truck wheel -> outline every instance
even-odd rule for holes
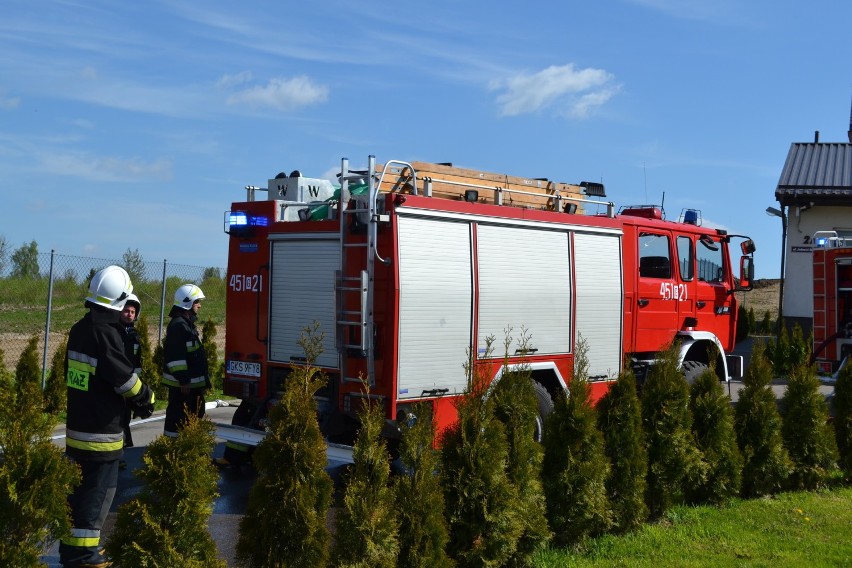
[[[544,434],[544,424],[548,415],[554,410],[554,403],[549,393],[541,383],[535,382],[533,384],[537,402],[537,412],[534,436],[535,441],[541,442]]]
[[[682,371],[687,384],[692,385],[705,371],[709,369],[708,365],[704,363],[695,361],[684,361],[682,364]]]

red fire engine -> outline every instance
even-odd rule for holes
[[[814,359],[821,374],[828,375],[835,381],[840,371],[847,363],[852,353],[852,238],[839,237],[836,231],[819,231],[814,234],[813,265],[813,309]]]
[[[496,379],[508,367],[524,364],[531,368],[542,416],[552,408],[552,399],[570,379],[578,340],[585,341],[593,396],[600,397],[627,363],[641,375],[674,338],[679,338],[682,369],[689,379],[708,367],[709,347],[715,346],[718,360],[713,362],[721,381],[742,375],[742,357],[733,356],[737,310],[735,291],[752,288],[754,242],[740,235],[739,279],[735,279],[729,250],[733,235],[702,225],[698,211],[685,210],[678,222],[665,220],[661,206],[641,206],[616,212],[613,204],[593,197],[606,197],[602,184],[584,182],[576,185],[469,170],[446,164],[388,162],[380,166],[371,155],[365,171],[351,171],[347,158],[341,161],[340,185],[304,177],[298,171],[269,180],[266,199],[255,199],[259,189],[248,185],[246,202],[234,202],[224,221],[230,238],[227,299],[225,393],[242,399],[233,424],[257,428],[268,405],[294,365],[304,364],[305,356],[297,342],[305,329],[318,322],[324,350],[313,364],[323,369],[329,381],[318,397],[322,427],[330,442],[351,443],[360,401],[368,396],[382,401],[389,425],[406,414],[414,402],[429,401],[440,430],[456,419],[454,400],[467,386],[464,364],[469,354]],[[486,349],[490,337],[500,346],[507,332],[529,336],[524,348],[507,354]],[[363,392],[361,376],[370,382],[369,395]]]

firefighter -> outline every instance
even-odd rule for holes
[[[130,294],[121,313],[120,320],[125,329],[124,343],[127,355],[133,364],[135,373],[141,377],[141,347],[138,334],[134,326],[141,312],[141,304],[136,294]],[[130,427],[130,423],[133,413],[130,405],[126,405],[122,420],[122,425],[124,432],[124,448],[133,447],[132,433]],[[122,458],[119,462],[119,469],[126,469],[126,463]]]
[[[188,412],[203,418],[205,411],[204,393],[211,385],[208,375],[206,355],[195,325],[204,295],[201,289],[193,284],[184,284],[177,289],[174,296],[174,304],[169,314],[172,319],[168,325],[164,345],[164,366],[162,383],[169,388],[169,396],[164,425],[164,435],[171,437],[177,437],[181,422]]]
[[[65,369],[67,389],[66,455],[78,464],[81,470],[82,481],[68,497],[71,514],[71,532],[60,540],[60,563],[67,568],[103,568],[111,565],[103,556],[100,544],[100,533],[114,497],[117,485],[118,463],[123,454],[124,437],[121,423],[125,405],[129,405],[138,416],[149,417],[153,411],[154,393],[139,379],[125,350],[120,316],[126,301],[133,289],[129,275],[120,266],[111,265],[96,273],[91,281],[85,305],[90,311],[71,328],[68,336]]]

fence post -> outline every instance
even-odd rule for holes
[[[52,248],[50,255],[49,282],[49,286],[47,300],[47,310],[45,328],[45,332],[43,352],[42,373],[42,390],[44,391],[46,387],[47,364],[49,344],[49,335],[51,319],[52,305],[52,296],[54,277],[53,273],[54,263],[54,256],[55,250]]]
[[[166,279],[167,263],[167,259],[164,259],[163,264],[162,282],[161,295],[161,306],[159,323],[158,340],[158,345],[162,345],[162,337],[165,307],[166,287]]]

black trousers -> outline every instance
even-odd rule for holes
[[[105,561],[99,551],[102,547],[100,534],[116,493],[118,473],[118,459],[108,461],[74,460],[80,465],[82,472],[82,482],[68,498],[71,514],[72,527],[71,534],[61,539],[59,549],[61,564],[66,567],[73,567],[82,564],[97,564]]]
[[[169,394],[164,426],[164,435],[171,437],[176,437],[182,423],[188,414],[194,414],[200,418],[205,415],[205,408],[204,389],[200,388],[196,389],[190,389],[189,394],[183,394],[180,388],[169,387]]]

